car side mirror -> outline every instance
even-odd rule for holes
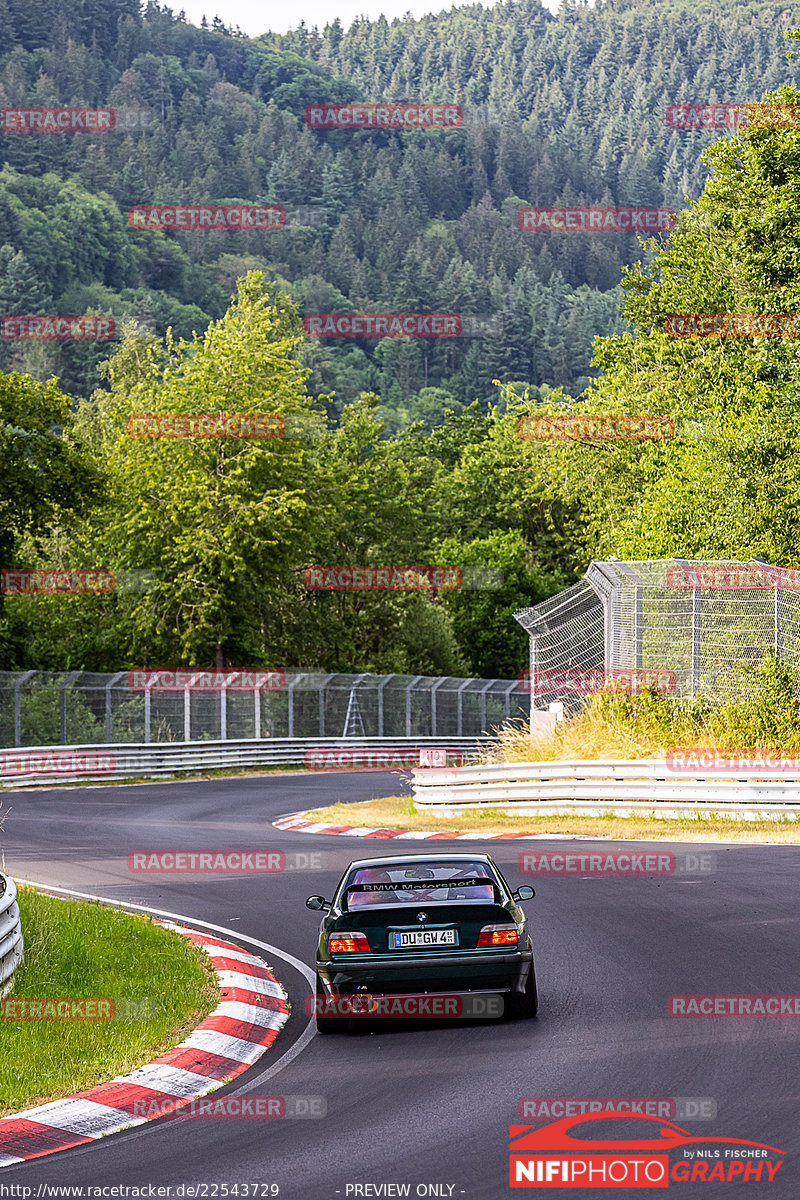
[[[317,911],[324,911],[330,909],[330,903],[323,897],[319,895],[315,895],[308,897],[306,904],[307,908]]]
[[[512,893],[513,899],[519,901],[525,901],[534,898],[535,894],[534,888],[528,885],[522,885]]]

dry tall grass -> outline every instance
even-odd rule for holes
[[[493,731],[498,742],[484,748],[483,762],[545,761],[552,759],[612,759],[663,758],[669,748],[708,748],[720,751],[767,749],[800,752],[800,673],[767,655],[756,663],[742,664],[737,693],[715,699],[709,696],[681,697],[646,691],[637,695],[597,694],[579,711],[557,724],[552,737],[531,737],[529,727],[508,723]]]
[[[483,749],[480,760],[489,763],[546,761],[564,759],[574,760],[593,759],[632,759],[664,756],[667,746],[655,745],[649,732],[620,722],[610,722],[590,707],[576,716],[558,723],[551,737],[531,737],[529,726],[506,724],[495,731],[498,740],[495,745]]]
[[[653,719],[652,712],[636,714],[623,704],[602,703],[589,704],[579,712],[558,723],[550,737],[531,736],[529,726],[509,723],[493,730],[498,742],[483,749],[480,759],[485,762],[522,762],[560,760],[664,758],[669,748],[736,748],[773,744],[776,739],[759,737],[757,731],[746,728],[746,722],[729,721],[730,713],[677,704],[671,706],[668,719]]]

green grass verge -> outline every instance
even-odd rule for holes
[[[16,974],[10,999],[48,997],[106,997],[137,1000],[146,1012],[146,1019],[80,1020],[38,1020],[0,1019],[0,1115],[88,1088],[140,1066],[177,1044],[219,1003],[217,982],[207,958],[186,937],[154,926],[149,920],[95,903],[57,899],[26,888],[18,892],[25,946],[25,961]]]
[[[626,818],[601,812],[597,816],[505,815],[504,809],[470,811],[465,809],[462,816],[442,817],[416,811],[413,796],[381,798],[365,802],[345,803],[309,810],[309,819],[345,825],[397,828],[442,832],[446,831],[498,833],[503,832],[569,834],[602,838],[683,841],[708,841],[800,843],[800,822],[778,817],[769,821],[749,821],[710,817],[696,820],[692,818],[671,820],[637,816]]]

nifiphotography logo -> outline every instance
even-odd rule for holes
[[[671,1183],[724,1182],[774,1183],[785,1153],[767,1144],[743,1139],[692,1134],[676,1124],[628,1111],[617,1110],[574,1115],[542,1126],[510,1125],[510,1186],[542,1188],[667,1188]],[[618,1137],[608,1137],[609,1128],[620,1122]]]

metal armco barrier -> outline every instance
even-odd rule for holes
[[[384,739],[370,738],[308,738],[262,739],[138,744],[49,746],[0,751],[0,788],[93,780],[118,780],[127,778],[168,776],[181,772],[201,772],[212,769],[288,765],[320,770],[334,766],[411,768],[419,763],[418,751],[425,747],[436,747],[466,753],[475,752],[479,744],[478,738],[417,737]],[[342,761],[334,763],[335,755],[321,755],[324,750],[336,751]]]
[[[0,997],[12,987],[14,972],[23,959],[23,938],[17,899],[17,888],[12,879],[0,874]]]
[[[548,761],[416,770],[412,778],[416,809],[448,816],[454,811],[499,806],[514,814],[597,815],[611,810],[621,816],[652,812],[659,817],[718,814],[749,819],[774,818],[778,815],[800,818],[800,772],[789,772],[770,778],[768,772],[748,773],[731,771],[703,775],[670,772],[665,760],[634,760]]]

